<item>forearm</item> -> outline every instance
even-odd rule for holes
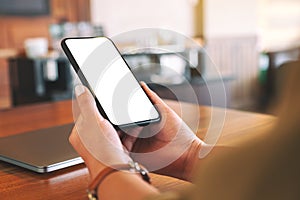
[[[99,199],[108,200],[120,200],[118,199],[127,200],[125,199],[132,200],[141,200],[148,196],[157,194],[159,193],[157,189],[143,180],[141,178],[139,175],[127,172],[121,171],[120,171],[109,175],[109,176],[105,178],[98,188],[98,195]]]
[[[205,143],[199,140],[194,140],[189,149],[186,153],[185,157],[182,164],[183,171],[182,178],[180,179],[186,180],[190,182],[192,181],[192,176],[194,173],[196,167],[200,161],[200,156],[199,158],[200,151],[201,149],[206,148],[206,147]]]
[[[165,169],[161,170],[162,174],[170,176],[191,182],[197,168],[200,168],[202,163],[206,161],[205,157],[207,156],[211,156],[217,152],[228,148],[221,146],[214,146],[206,144],[202,141],[197,139],[195,139],[191,144],[185,153],[170,166],[166,167]],[[207,155],[203,157],[204,153],[208,153]],[[160,173],[160,171],[157,172]],[[168,173],[163,173],[166,172]]]
[[[209,161],[208,157],[209,158],[213,157],[221,152],[232,151],[232,147],[223,146],[219,145],[212,145],[206,144],[202,142],[201,144],[197,143],[191,145],[190,151],[187,156],[186,161],[184,164],[185,168],[184,167],[183,179],[191,182],[197,171],[201,170],[201,166],[205,163]]]
[[[174,161],[169,165],[156,171],[155,172],[155,173],[163,175],[169,176],[183,180],[190,181],[191,181],[190,176],[191,178],[192,171],[194,171],[195,166],[199,159],[199,152],[202,147],[204,143],[200,140],[193,140],[195,141],[191,142],[189,146],[182,155],[181,155]],[[175,149],[169,151],[170,153],[166,155],[170,157],[172,157],[170,158],[177,157],[180,152]]]

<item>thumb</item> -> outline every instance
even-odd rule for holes
[[[80,111],[80,112],[84,119],[89,119],[93,117],[98,116],[96,117],[102,121],[103,120],[104,120],[103,116],[101,116],[96,105],[95,100],[93,96],[88,89],[84,86],[80,84],[75,87],[76,100]]]
[[[145,82],[141,81],[140,84],[141,86],[148,96],[152,101],[155,104],[160,104],[165,105],[165,104],[161,98],[153,91],[147,86]]]
[[[143,89],[154,104],[159,111],[163,118],[167,116],[169,114],[167,113],[172,113],[173,111],[158,95],[147,86],[145,82],[141,81],[140,83]]]

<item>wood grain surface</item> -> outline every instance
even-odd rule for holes
[[[39,174],[8,164],[4,162],[0,162],[0,199],[19,199],[17,200],[26,199],[70,199],[74,200],[79,199],[87,199],[86,194],[86,190],[89,180],[87,168],[82,164],[46,174]],[[234,144],[234,142],[247,136],[254,136],[270,129],[276,121],[276,118],[272,116],[219,108],[214,108],[172,101],[166,101],[167,104],[174,109],[200,138],[207,139],[208,129],[212,133],[213,137],[219,137],[218,143],[226,145]],[[20,107],[4,111],[0,111],[0,137],[18,134],[28,131],[69,123],[73,121],[72,110],[72,100]],[[189,183],[173,178],[151,174],[153,185],[157,187],[162,191],[176,190],[181,189],[189,185]]]

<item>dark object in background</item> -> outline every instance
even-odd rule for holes
[[[9,65],[11,88],[11,92],[14,106],[39,102],[50,101],[55,101],[59,100],[68,99],[72,97],[72,82],[73,78],[69,66],[69,62],[65,59],[61,58],[55,60],[57,69],[57,78],[50,80],[45,76],[46,64],[49,60],[45,59],[31,59],[19,57],[20,58],[15,58],[9,59]]]
[[[273,104],[276,99],[277,92],[276,90],[281,87],[280,85],[285,83],[279,83],[280,71],[281,66],[286,64],[287,63],[294,61],[300,60],[300,46],[296,47],[285,49],[267,52],[266,53],[267,57],[268,55],[269,64],[267,68],[266,74],[265,81],[261,86],[261,93],[259,102],[260,102],[259,110],[263,112],[270,112],[269,110],[271,105]]]
[[[0,15],[19,16],[43,16],[50,15],[50,0],[0,0]]]

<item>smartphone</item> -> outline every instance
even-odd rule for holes
[[[160,114],[142,88],[132,72],[130,68],[111,39],[104,37],[79,37],[75,38],[66,38],[61,41],[61,46],[83,84],[89,88],[95,99],[99,112],[116,128],[132,126],[144,126],[154,122],[160,121]]]

